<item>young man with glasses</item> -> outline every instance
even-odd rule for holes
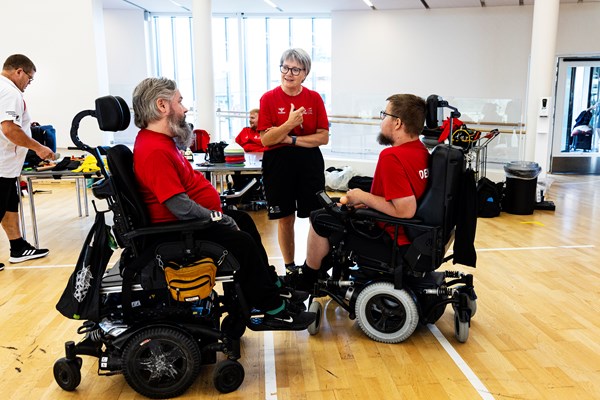
[[[51,149],[32,139],[30,126],[31,120],[23,96],[23,92],[33,80],[36,72],[36,67],[28,57],[18,54],[7,57],[0,75],[0,216],[1,224],[10,242],[10,263],[16,263],[45,256],[50,252],[46,249],[37,249],[22,238],[18,215],[18,208],[20,192],[17,185],[18,181],[28,149],[33,150],[41,159],[54,159],[55,155]],[[4,269],[4,264],[0,264],[0,270]]]
[[[415,215],[418,201],[425,192],[428,176],[429,152],[418,138],[424,126],[426,111],[426,102],[420,97],[409,94],[397,94],[389,97],[385,111],[381,111],[381,131],[377,139],[379,144],[390,146],[380,152],[370,192],[366,192],[360,189],[351,189],[340,201],[349,207],[362,208],[367,207],[398,218],[411,218]],[[311,290],[318,278],[318,272],[324,258],[330,251],[330,236],[348,230],[343,239],[349,248],[364,256],[380,257],[391,252],[394,233],[394,226],[385,227],[387,234],[379,235],[368,234],[374,239],[367,239],[350,226],[343,226],[341,222],[324,210],[317,210],[310,215],[311,224],[308,237],[306,262],[298,271],[289,277],[289,285],[300,290]],[[400,227],[397,243],[401,251],[410,242]]]
[[[294,228],[296,213],[299,218],[307,218],[310,212],[320,207],[316,194],[325,187],[324,161],[319,146],[327,144],[329,139],[329,124],[323,100],[318,92],[310,90],[302,85],[311,69],[311,60],[306,51],[297,48],[285,50],[280,60],[281,82],[280,86],[264,94],[260,101],[260,116],[257,129],[261,132],[262,143],[266,147],[263,157],[263,178],[269,219],[278,220],[278,241],[287,271],[290,272],[296,269],[294,258],[295,250],[295,237]]]

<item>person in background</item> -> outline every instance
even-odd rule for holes
[[[286,290],[268,264],[266,253],[260,242],[245,225],[251,224],[256,234],[255,226],[247,214],[239,212],[239,224],[229,215],[223,215],[219,193],[200,172],[195,171],[178,149],[189,145],[192,132],[185,119],[188,110],[182,103],[182,98],[175,81],[165,78],[146,78],[133,91],[134,123],[140,130],[136,137],[133,152],[133,165],[141,196],[147,206],[151,222],[155,223],[193,219],[206,223],[206,228],[196,232],[196,239],[212,241],[225,247],[240,262],[240,269],[235,276],[249,304],[263,313],[262,325],[271,330],[304,330],[315,320],[316,314],[303,311],[295,305],[295,292]]]
[[[296,268],[294,259],[295,249],[295,235],[294,228],[296,215],[300,218],[307,218],[313,210],[321,208],[316,193],[325,188],[324,160],[319,146],[327,144],[329,140],[329,124],[323,100],[319,93],[308,89],[302,85],[311,70],[311,59],[304,49],[295,48],[284,51],[280,60],[281,84],[263,95],[260,101],[260,116],[257,129],[261,132],[261,141],[266,148],[263,157],[263,178],[269,219],[278,221],[278,241],[287,272],[293,272]]]
[[[9,262],[16,263],[47,256],[50,250],[36,248],[23,239],[19,223],[18,209],[20,192],[17,185],[28,149],[32,150],[42,159],[49,159],[54,160],[55,156],[52,150],[33,139],[31,133],[31,119],[23,95],[24,91],[32,82],[36,73],[36,67],[26,55],[15,54],[8,57],[4,63],[0,77],[0,218],[1,224],[10,242],[10,255]],[[4,270],[4,264],[0,263],[0,270]]]
[[[249,111],[249,126],[243,128],[235,139],[235,142],[239,144],[243,148],[245,152],[264,152],[265,148],[262,143],[260,133],[257,129],[257,123],[259,115],[259,109],[253,109]]]
[[[381,132],[378,137],[378,143],[390,147],[383,149],[379,156],[370,193],[359,189],[351,189],[339,200],[348,207],[362,208],[367,207],[397,218],[413,218],[416,212],[418,201],[424,193],[427,185],[429,173],[429,152],[419,138],[425,122],[426,102],[420,97],[410,94],[397,94],[389,97],[385,111],[381,111]],[[389,225],[384,228],[388,234],[380,235],[369,234],[375,239],[368,239],[350,226],[345,227],[325,210],[321,209],[310,214],[311,224],[308,237],[306,261],[302,267],[287,277],[289,285],[299,290],[311,290],[319,277],[318,273],[324,258],[330,251],[329,239],[332,235],[347,231],[343,238],[348,248],[354,250],[359,254],[375,258],[391,252],[395,226]],[[400,226],[397,241],[402,256],[410,242]]]

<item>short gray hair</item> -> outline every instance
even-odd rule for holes
[[[167,78],[162,77],[160,78],[147,78],[140,82],[134,90],[132,99],[134,115],[134,122],[137,127],[141,129],[147,128],[149,123],[157,121],[160,117],[160,113],[157,104],[158,99],[172,100],[177,89],[177,85],[175,81]]]
[[[311,59],[308,53],[304,50],[300,48],[293,48],[284,51],[281,57],[280,64],[281,66],[287,60],[291,60],[296,62],[300,64],[305,70],[307,76],[310,72],[311,68]]]

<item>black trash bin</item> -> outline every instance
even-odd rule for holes
[[[532,214],[534,210],[536,202],[536,198],[537,178],[541,170],[541,168],[538,163],[525,161],[514,161],[505,164],[504,168],[506,175],[506,184],[502,206],[502,210],[512,214],[525,215]]]

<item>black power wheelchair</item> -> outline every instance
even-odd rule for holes
[[[62,389],[73,392],[81,382],[82,355],[97,357],[99,375],[123,374],[128,384],[137,392],[151,398],[171,398],[182,394],[192,385],[200,371],[201,365],[216,363],[218,351],[226,356],[214,369],[213,384],[222,393],[234,392],[243,382],[245,373],[242,365],[237,361],[240,357],[240,339],[247,327],[257,331],[268,329],[261,325],[262,315],[251,311],[234,276],[239,267],[237,260],[224,248],[216,243],[194,239],[194,232],[205,228],[195,220],[151,225],[145,206],[137,190],[131,150],[123,145],[93,148],[83,143],[78,135],[80,121],[87,116],[96,117],[100,130],[117,132],[126,129],[130,122],[129,107],[121,97],[105,96],[95,100],[95,110],[84,110],[74,117],[70,133],[72,141],[78,148],[94,155],[103,177],[92,186],[93,196],[108,203],[108,211],[96,211],[96,220],[85,242],[75,269],[56,308],[66,317],[83,321],[77,332],[84,336],[79,342],[69,341],[65,343],[65,356],[56,361],[53,369],[55,380]],[[180,302],[172,300],[159,264],[170,259],[181,263],[203,257],[211,257],[218,266],[216,281],[222,283],[222,295],[213,289],[209,297],[192,302]],[[107,270],[107,265],[116,247],[123,249],[116,264]],[[104,213],[112,212],[114,225],[110,227],[104,223]]]
[[[328,215],[324,218],[312,222],[330,232],[330,252],[323,261],[321,275],[312,292],[309,311],[317,313],[317,320],[308,327],[309,334],[316,335],[319,331],[324,306],[314,298],[328,296],[349,313],[349,318],[355,320],[367,336],[376,341],[388,343],[397,343],[406,340],[415,330],[418,324],[433,324],[442,316],[447,305],[451,304],[454,310],[455,336],[460,343],[468,339],[470,320],[476,313],[477,305],[472,275],[456,271],[435,271],[444,263],[454,258],[454,262],[475,267],[476,255],[473,243],[476,225],[475,202],[475,180],[465,161],[465,149],[449,144],[437,144],[437,138],[440,134],[438,118],[443,115],[443,108],[451,108],[451,118],[460,117],[458,110],[436,95],[428,97],[427,127],[423,131],[423,142],[433,148],[430,159],[428,188],[420,201],[414,219],[398,219],[370,209],[349,209],[332,201],[324,191],[318,194]],[[399,227],[403,228],[411,242],[406,252],[400,252],[395,239],[380,245],[378,239],[387,234],[380,228],[382,224],[394,226],[397,236]],[[349,232],[356,236],[363,236],[367,244],[360,246],[348,246]],[[453,254],[446,256],[447,250],[455,242]]]

